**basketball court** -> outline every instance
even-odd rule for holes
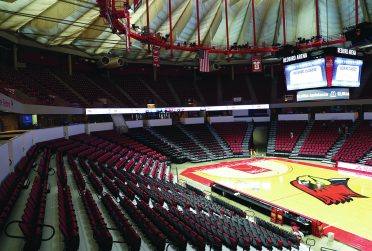
[[[216,184],[232,189],[240,193],[260,200],[278,207],[312,219],[319,220],[325,224],[325,232],[335,232],[335,239],[365,251],[372,246],[372,177],[338,171],[334,168],[313,164],[285,159],[271,158],[254,159],[235,161],[195,167],[184,170],[181,175],[209,186]]]

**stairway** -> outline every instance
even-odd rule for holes
[[[184,154],[182,157],[184,157],[190,160],[191,158],[192,160],[192,156],[182,148],[170,141],[165,137],[151,128],[152,127],[143,127],[143,128],[155,137],[159,139],[164,142],[165,142],[174,148],[178,150]]]
[[[224,154],[225,158],[229,158],[233,157],[233,154],[229,146],[228,145],[220,136],[215,130],[208,122],[206,125],[210,132],[219,144],[223,149],[224,150]]]
[[[90,78],[89,77],[84,75],[84,78],[88,81],[93,85],[107,96],[113,101],[117,104],[118,104],[122,105],[122,101],[118,99],[118,98],[114,96],[109,92],[103,88]]]
[[[275,155],[275,144],[276,140],[277,126],[277,121],[272,121],[270,126],[268,138],[267,151],[267,155],[270,156]]]
[[[52,76],[56,79],[58,80],[58,82],[71,92],[84,104],[88,107],[91,105],[89,101],[84,97],[81,95],[71,87],[61,78],[55,73],[51,71],[49,71]],[[63,98],[62,96],[61,98]]]
[[[336,142],[332,147],[327,153],[324,160],[321,162],[326,163],[333,163],[332,158],[339,150],[343,145],[347,139],[349,137],[350,137],[355,130],[355,129],[359,127],[360,123],[360,122],[358,119],[351,127],[349,130],[347,135],[344,134],[340,136]]]
[[[289,157],[290,158],[302,158],[300,157],[299,156],[299,152],[306,138],[311,130],[314,123],[314,120],[310,120],[306,126],[302,134],[295,145],[292,152],[291,153]]]
[[[185,134],[196,144],[204,151],[205,151],[207,155],[210,160],[215,159],[216,159],[216,156],[209,151],[197,138],[192,135],[192,133],[187,130],[180,124],[177,124],[179,125],[175,125]]]
[[[169,105],[155,90],[151,87],[150,86],[144,79],[140,78],[139,77],[139,81],[144,85],[142,86],[145,86],[155,98],[158,102],[159,101],[162,106],[169,107]]]
[[[130,105],[136,107],[141,107],[141,105],[135,101],[132,97],[133,96],[131,96],[114,81],[109,79],[110,80],[106,80],[110,82],[110,84],[114,86],[131,104]],[[130,104],[126,104],[128,105]]]
[[[244,138],[242,144],[242,152],[244,157],[250,157],[249,148],[250,148],[250,144],[254,129],[254,125],[253,123],[249,123],[248,126],[247,130],[246,130]]]
[[[129,132],[128,131],[128,127],[122,114],[111,114],[111,117],[113,121],[115,128],[121,133]]]
[[[372,158],[372,150],[370,151],[362,158],[358,161],[358,163],[362,164],[366,164],[364,163]]]
[[[178,106],[182,106],[182,102],[180,98],[170,81],[169,78],[166,78],[166,83],[175,100]]]

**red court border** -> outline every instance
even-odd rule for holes
[[[181,176],[182,175],[204,185],[211,187],[214,183],[215,184],[223,185],[200,176],[193,173],[200,169],[207,169],[215,167],[215,166],[223,163],[244,162],[251,162],[259,160],[268,160],[273,159],[299,164],[320,168],[336,171],[338,171],[338,169],[334,167],[330,167],[317,164],[298,161],[288,159],[274,158],[252,158],[250,159],[243,160],[222,162],[214,164],[204,165],[206,166],[200,166],[189,168],[181,172]],[[346,231],[336,227],[330,225],[323,221],[325,227],[324,232],[325,235],[331,232],[335,233],[335,239],[352,247],[365,251],[370,250],[372,246],[372,241],[352,233]],[[236,191],[241,193],[257,200],[262,201],[277,208],[280,208],[286,211],[292,212],[296,214],[309,219],[314,220],[313,218],[307,216],[284,207],[275,204],[247,193],[236,190]]]

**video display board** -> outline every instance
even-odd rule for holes
[[[289,91],[294,90],[309,89],[316,88],[327,87],[327,81],[325,67],[325,58],[320,58],[316,59],[298,63],[291,64],[289,65],[285,65],[285,73],[287,89]]]
[[[339,57],[335,57],[334,61],[334,65],[332,79],[332,86],[339,87],[359,87],[360,85],[360,81],[363,62],[362,60],[357,59],[343,58]]]

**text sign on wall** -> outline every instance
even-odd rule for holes
[[[348,88],[330,88],[326,89],[318,89],[310,90],[298,91],[297,94],[297,101],[305,101],[324,100],[334,100],[345,99],[349,99],[350,95],[349,90]]]

